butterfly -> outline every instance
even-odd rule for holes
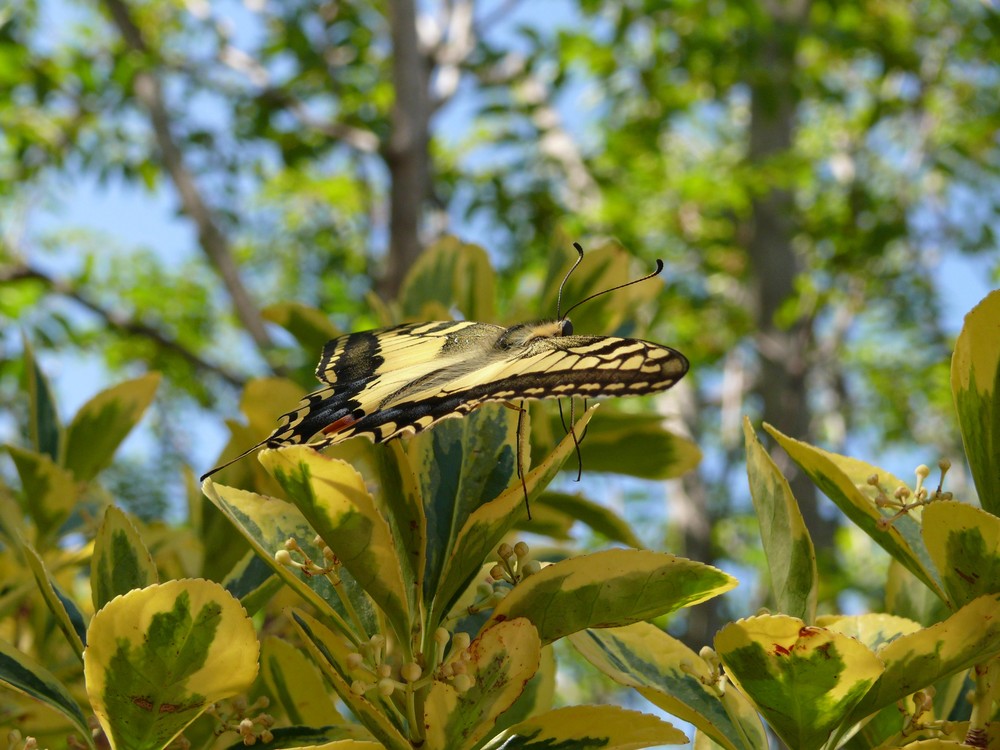
[[[443,419],[463,416],[487,402],[512,403],[530,399],[640,395],[667,390],[687,373],[690,363],[678,350],[639,339],[575,335],[568,313],[593,297],[657,276],[664,268],[658,259],[656,272],[583,299],[556,320],[514,325],[509,327],[470,321],[422,322],[347,334],[326,343],[315,374],[324,386],[305,397],[295,409],[282,416],[272,434],[239,456],[203,475],[202,480],[257,449],[306,444],[318,451],[361,434],[376,443],[425,430]],[[582,247],[574,243],[580,257],[560,284],[558,309],[564,284],[583,257]],[[524,484],[519,454],[519,474]]]

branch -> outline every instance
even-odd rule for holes
[[[242,282],[227,239],[217,224],[196,183],[193,175],[184,164],[183,154],[174,137],[160,81],[148,70],[141,70],[134,76],[134,94],[148,111],[163,163],[178,192],[184,212],[195,222],[201,247],[219,274],[232,300],[238,317],[263,354],[274,345],[259,312]],[[103,0],[128,48],[145,56],[151,53],[124,0]]]
[[[66,281],[56,279],[36,268],[26,264],[0,269],[0,284],[28,280],[40,281],[53,291],[76,302],[97,315],[111,327],[124,333],[148,339],[164,350],[178,356],[198,370],[217,376],[237,388],[242,388],[245,384],[244,378],[220,366],[208,362],[179,342],[169,337],[158,328],[147,323],[130,318],[117,311],[105,307],[81,292]]]

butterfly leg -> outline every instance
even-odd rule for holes
[[[568,427],[563,416],[562,403],[561,398],[558,402],[560,418],[564,431],[572,436],[573,441],[578,462],[578,475],[576,479],[577,482],[581,481],[582,475],[582,457],[580,448],[580,444],[585,436],[587,427],[578,440],[575,431],[575,406],[571,396],[570,401],[570,418]],[[584,402],[584,409],[586,409],[586,399]]]
[[[518,411],[516,446],[516,462],[517,476],[521,481],[528,521],[532,519],[524,468],[524,455],[531,449],[528,440],[528,433],[525,427],[527,412],[523,400],[517,404],[510,402],[502,402],[505,407]]]

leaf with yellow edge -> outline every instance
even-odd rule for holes
[[[514,726],[487,746],[487,750],[516,747],[520,750],[548,750],[552,748],[572,748],[576,750],[598,750],[604,748],[619,750],[634,750],[667,744],[684,744],[689,739],[679,730],[655,716],[610,705],[585,705],[568,707],[546,712]]]
[[[420,254],[409,270],[402,284],[398,298],[403,316],[412,319],[434,320],[439,316],[427,317],[428,310],[456,308],[468,320],[491,322],[495,317],[495,274],[486,251],[478,245],[468,244],[449,236],[439,240]]]
[[[114,750],[161,750],[212,703],[248,691],[257,675],[259,646],[253,625],[240,604],[217,583],[200,579],[186,579],[157,584],[116,597],[95,615],[88,630],[88,645],[84,655],[84,676],[90,702]]]
[[[920,624],[906,618],[879,613],[870,613],[859,615],[829,615],[818,618],[816,624],[820,626],[854,638],[876,653],[882,646],[901,636],[916,632],[922,628]]]
[[[715,647],[730,679],[756,706],[772,729],[788,746],[808,750],[822,747],[847,714],[864,696],[883,670],[881,662],[867,647],[853,639],[831,630],[807,625],[799,618],[766,615],[743,619],[726,626],[716,634]]]
[[[94,541],[94,550],[91,559],[91,590],[95,611],[100,609],[115,597],[133,589],[142,588],[158,581],[158,574],[152,558],[134,525],[122,510],[110,504],[105,511],[105,515]]]
[[[648,622],[638,622],[623,627],[598,630],[592,629],[569,635],[570,642],[590,663],[619,684],[634,688],[650,701],[670,714],[690,723],[721,746],[733,750],[765,750],[768,746],[767,736],[756,711],[741,693],[732,689],[721,694],[714,687],[718,677],[704,659],[682,643]]]
[[[36,700],[54,709],[69,719],[82,735],[89,736],[89,729],[81,708],[69,691],[59,679],[43,666],[27,655],[0,639],[0,684]]]
[[[868,715],[902,698],[943,678],[979,663],[984,663],[1000,653],[1000,593],[977,598],[944,621],[910,634],[900,636],[879,650],[878,655],[885,666],[884,672],[851,714],[852,722],[859,721]]]
[[[86,627],[83,615],[72,598],[63,592],[49,572],[40,555],[28,543],[22,543],[22,551],[46,604],[76,655],[81,659],[86,640]]]
[[[77,412],[67,430],[62,465],[73,473],[79,481],[89,481],[111,463],[114,454],[121,442],[136,425],[151,402],[160,383],[159,373],[150,373],[135,379],[119,384],[96,395]]]
[[[341,570],[341,581],[354,610],[361,619],[365,632],[358,634],[347,620],[350,615],[327,576],[305,576],[297,570],[277,563],[274,556],[277,551],[284,549],[287,539],[294,539],[309,558],[315,561],[323,559],[322,546],[314,542],[316,532],[298,509],[286,501],[214,483],[212,479],[206,479],[202,487],[204,493],[236,527],[266,564],[295,591],[317,608],[324,618],[337,623],[338,630],[361,642],[377,631],[377,622],[370,601],[348,571]]]
[[[436,627],[449,612],[451,608],[478,572],[478,567],[524,514],[523,488],[519,482],[515,482],[495,498],[482,504],[473,511],[457,535],[451,555],[445,560],[440,584],[434,597],[429,627]],[[543,461],[525,475],[525,483],[530,497],[552,481],[573,449],[574,443],[571,435],[567,435]],[[573,427],[577,435],[583,433],[593,413],[595,406],[587,410]]]
[[[812,622],[815,615],[817,591],[818,586],[815,551],[796,499],[786,479],[758,440],[749,419],[745,417],[743,422],[749,486],[759,523],[759,527],[777,609],[786,614]]]
[[[981,595],[1000,592],[1000,518],[981,509],[960,502],[936,501],[923,509],[923,534],[929,552],[943,580],[944,586],[955,606],[961,606]]]
[[[465,693],[459,693],[450,683],[435,681],[427,697],[424,710],[424,723],[427,731],[425,749],[430,750],[464,750],[475,747],[491,730],[498,717],[514,703],[539,667],[542,645],[534,627],[527,619],[517,618],[486,627],[469,646],[470,660],[465,662],[467,673],[473,684]]]
[[[327,688],[317,667],[308,660],[301,650],[287,641],[273,636],[268,636],[263,640],[261,652],[261,673],[270,695],[285,712],[291,725],[318,726],[343,723],[344,719],[327,693]]]
[[[764,428],[809,476],[813,483],[843,511],[848,518],[943,599],[947,598],[921,536],[918,508],[886,525],[884,520],[894,513],[889,510],[881,510],[874,502],[880,491],[890,497],[904,483],[890,474],[866,462],[832,453],[789,437],[765,423]],[[878,476],[879,489],[867,483],[871,476]]]
[[[366,693],[358,694],[351,690],[353,679],[346,666],[349,654],[359,653],[340,636],[303,611],[291,609],[290,618],[313,660],[330,682],[334,689],[353,714],[375,738],[389,750],[411,750],[411,745],[392,721],[382,705],[376,704],[381,701],[376,688],[372,685]]]
[[[494,609],[491,621],[526,617],[534,623],[544,644],[586,628],[619,626],[663,615],[682,607],[694,605],[734,588],[737,584],[736,580],[712,566],[662,553],[643,550],[613,549],[556,562],[520,582]]]
[[[406,643],[410,635],[411,613],[408,594],[414,591],[414,580],[405,581],[397,548],[388,523],[379,511],[360,474],[345,462],[328,458],[307,446],[293,446],[262,452],[260,461],[285,489],[289,496],[319,535],[332,550],[341,563],[386,615],[400,642]]]
[[[988,294],[967,316],[955,346],[951,369],[951,383],[966,453],[982,507],[995,515],[1000,515],[1000,403],[1000,289]]]
[[[40,548],[47,548],[46,539],[55,536],[76,505],[80,494],[80,484],[70,471],[60,466],[46,454],[38,453],[11,445],[6,448],[13,460],[21,481],[23,499],[20,503],[23,512],[33,520],[38,532],[37,542]]]

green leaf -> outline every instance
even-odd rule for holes
[[[221,582],[226,591],[239,600],[241,604],[251,616],[268,604],[282,587],[284,583],[254,550],[248,550]]]
[[[1000,403],[1000,289],[987,295],[967,316],[956,344],[951,366],[951,383],[966,453],[982,507],[995,515],[1000,515]]]
[[[88,633],[88,645],[84,655],[84,670],[87,692],[96,715],[116,750],[161,750],[213,703],[249,690],[257,674],[259,646],[252,622],[237,601],[216,583],[199,579],[169,581],[132,591],[113,600],[93,617]]]
[[[22,489],[21,509],[34,521],[38,532],[37,539],[39,546],[47,546],[47,542],[57,533],[76,505],[80,492],[77,480],[72,473],[56,464],[47,454],[38,453],[13,446],[6,446],[21,479]]]
[[[497,497],[477,507],[458,533],[444,567],[441,580],[434,595],[430,618],[431,628],[439,625],[478,572],[484,560],[525,514],[522,485],[517,481]],[[525,483],[530,497],[540,488],[546,487],[556,475],[574,448],[571,436],[566,436],[555,449],[541,464],[526,474]],[[580,434],[585,428],[597,406],[586,411],[574,427]]]
[[[294,539],[310,560],[323,560],[322,545],[315,544],[316,531],[297,508],[289,502],[214,483],[211,479],[206,479],[202,488],[205,494],[247,540],[262,560],[287,584],[320,612],[325,620],[334,623],[339,633],[358,642],[377,632],[377,621],[369,600],[348,571],[341,569],[341,581],[353,609],[359,615],[366,632],[356,633],[353,626],[347,624],[349,613],[327,576],[305,576],[299,572],[276,562],[274,556],[277,551],[284,549],[287,539]]]
[[[57,624],[62,631],[78,658],[82,658],[86,637],[86,627],[83,616],[74,601],[63,592],[49,573],[42,559],[30,545],[23,543],[22,548],[25,558],[46,604],[54,616]]]
[[[158,574],[152,558],[135,527],[123,511],[112,505],[107,507],[104,518],[95,538],[93,554],[91,560],[91,588],[95,611],[100,609],[118,595],[159,582]]]
[[[585,439],[580,444],[583,467],[588,471],[615,473],[647,479],[667,479],[681,476],[696,467],[703,456],[695,443],[664,428],[664,418],[658,415],[634,414],[605,409],[589,428]],[[552,418],[552,428],[557,435],[565,432],[557,415]]]
[[[953,606],[961,607],[981,595],[1000,592],[1000,518],[970,505],[956,502],[936,501],[924,508],[922,517],[924,538],[930,555],[937,567]]]
[[[905,486],[903,482],[885,471],[859,460],[831,453],[797,440],[788,437],[766,423],[764,428],[808,475],[816,486],[825,494],[860,528],[942,599],[946,597],[922,537],[917,513],[905,515],[889,523],[885,521],[893,512],[878,508],[876,502],[879,492],[891,497],[898,486]],[[868,478],[878,476],[879,488],[869,485]]]
[[[159,373],[150,373],[139,378],[117,385],[98,394],[85,404],[78,412],[67,429],[65,451],[62,463],[80,481],[89,481],[111,463],[113,456],[119,445],[139,421],[154,396],[160,380]]]
[[[271,696],[284,711],[292,725],[319,726],[345,723],[329,696],[322,675],[316,666],[309,661],[300,649],[286,641],[274,636],[268,636],[263,641],[261,655],[262,676]]]
[[[766,733],[755,710],[741,693],[735,690],[721,691],[716,689],[718,676],[706,661],[680,641],[647,622],[637,622],[624,627],[582,631],[569,636],[570,642],[590,663],[619,684],[634,688],[654,704],[682,720],[690,723],[720,746],[732,750],[766,750],[768,742]]]
[[[303,350],[314,353],[318,361],[326,342],[342,334],[320,310],[298,302],[282,302],[267,306],[262,311],[262,317],[284,328],[292,334]]]
[[[815,617],[817,590],[817,576],[815,551],[796,500],[786,479],[758,440],[748,418],[743,419],[749,485],[759,524],[764,552],[767,558],[773,593],[778,610],[811,623]]]
[[[62,437],[62,426],[60,422],[50,386],[34,355],[29,339],[24,335],[23,343],[25,366],[26,389],[29,401],[29,437],[36,452],[46,455],[54,461],[58,460],[60,444]]]
[[[679,608],[699,603],[735,587],[738,581],[714,567],[666,554],[642,550],[615,549],[581,556],[552,564],[519,583],[495,608],[491,621],[526,617],[536,625],[543,644],[586,628],[620,626],[666,614]]]
[[[446,420],[428,431],[414,437],[406,447],[412,469],[420,482],[427,523],[427,559],[423,593],[426,601],[439,597],[449,559],[454,555],[459,536],[472,514],[487,503],[496,499],[507,489],[516,473],[516,413],[498,404],[488,404],[464,418]],[[455,592],[450,588],[445,599]]]
[[[823,628],[808,626],[799,618],[766,615],[746,619],[727,625],[715,636],[715,648],[735,686],[754,703],[772,729],[788,746],[808,750],[822,747],[850,710],[860,701],[883,670],[881,662],[868,648],[853,639]]]
[[[400,289],[399,300],[403,316],[412,320],[433,319],[440,316],[432,313],[428,318],[427,311],[443,310],[451,317],[450,311],[454,308],[467,320],[490,322],[495,319],[495,275],[485,250],[477,245],[463,243],[455,237],[446,236],[422,252],[409,270]]]
[[[617,750],[633,750],[667,744],[684,744],[689,740],[680,730],[654,716],[609,705],[587,705],[566,707],[538,715],[513,727],[486,748],[517,748],[521,750],[548,750],[552,748],[571,748],[575,750],[600,750],[608,747]]]
[[[435,680],[426,699],[423,718],[429,747],[465,750],[472,748],[487,735],[500,715],[514,703],[539,667],[542,645],[534,627],[527,619],[519,618],[497,623],[484,629],[468,648],[471,659],[465,662],[467,673],[473,680],[472,688],[461,694],[449,683]]]
[[[572,522],[579,521],[585,524],[592,530],[606,537],[609,541],[618,542],[628,547],[641,548],[642,543],[625,520],[608,507],[576,494],[544,492],[539,499],[541,504],[569,517]]]
[[[0,639],[0,683],[16,691],[35,699],[52,708],[67,717],[84,737],[90,737],[90,732],[86,720],[81,709],[62,682],[45,668],[4,641]]]
[[[400,641],[407,642],[411,626],[410,592],[414,591],[414,582],[404,580],[399,554],[388,524],[377,508],[373,498],[368,492],[363,477],[347,463],[327,457],[306,446],[292,446],[262,452],[260,459],[265,468],[276,478],[308,521],[358,583],[385,614]]]

